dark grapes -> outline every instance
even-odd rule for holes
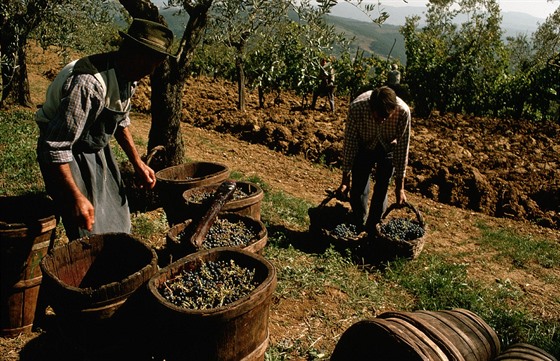
[[[169,302],[179,307],[198,310],[208,309],[225,306],[242,298],[249,294],[259,285],[254,279],[255,273],[255,269],[244,268],[236,264],[234,260],[219,260],[217,261],[207,261],[202,263],[199,268],[192,270],[184,270],[173,278],[165,281],[158,289],[159,293]]]
[[[198,203],[207,204],[214,199],[214,192],[207,190],[198,190],[190,193],[188,199],[187,197],[187,202],[194,203]],[[249,195],[240,188],[236,188],[232,196],[231,200],[237,200],[249,197]]]
[[[418,224],[408,219],[404,218],[394,218],[383,224],[380,226],[382,235],[392,240],[399,241],[408,241],[416,239],[422,237],[424,234],[424,229]]]
[[[355,224],[345,223],[340,223],[342,224],[338,224],[331,232],[331,235],[343,238],[356,238],[358,235],[358,229],[356,225]]]
[[[201,245],[201,249],[209,249],[217,247],[244,247],[250,244],[257,236],[257,231],[252,227],[241,220],[237,221],[230,221],[225,218],[217,218],[209,230]],[[180,242],[191,233],[190,228],[186,228],[177,234],[176,238],[178,242]]]

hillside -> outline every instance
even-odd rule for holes
[[[559,126],[536,127],[511,121],[436,115],[426,119],[414,118],[411,155],[407,188],[409,201],[419,207],[427,222],[428,236],[422,259],[414,263],[429,269],[431,257],[444,257],[468,270],[468,276],[485,286],[516,294],[510,306],[522,306],[535,317],[552,322],[560,321],[560,307],[557,288],[560,272],[560,264],[543,266],[532,261],[520,266],[482,242],[481,224],[497,231],[525,235],[527,240],[541,239],[560,242],[558,223],[558,189],[560,177],[557,154],[559,150]],[[270,192],[281,192],[316,205],[324,198],[326,189],[336,187],[340,181],[338,163],[348,99],[337,99],[337,112],[331,115],[319,102],[318,110],[300,109],[300,98],[285,93],[279,102],[270,101],[264,109],[257,108],[256,94],[250,93],[247,112],[235,110],[235,84],[204,78],[189,79],[185,88],[182,132],[188,159],[225,163],[236,172],[262,179],[270,188]],[[283,351],[282,360],[318,360],[329,354],[343,331],[357,320],[414,303],[411,295],[395,285],[384,290],[383,302],[372,307],[365,299],[354,302],[350,293],[321,278],[327,271],[319,264],[328,254],[309,247],[318,240],[310,238],[305,227],[295,226],[287,216],[267,220],[271,236],[280,230],[293,238],[269,248],[267,256],[273,257],[278,248],[290,253],[284,259],[275,261],[281,275],[279,290],[273,301],[270,317],[270,346],[277,352]],[[61,352],[66,343],[52,329],[13,339],[0,338],[0,353],[6,361],[50,359],[82,360]],[[62,66],[56,58],[35,50],[29,54],[30,82],[32,86],[32,99],[37,105],[42,102],[49,75]],[[135,138],[145,143],[151,120],[144,112],[149,108],[149,89],[144,83],[136,97],[132,129]],[[291,281],[290,271],[303,278],[317,278],[323,288],[289,288],[302,280]],[[380,277],[372,271],[358,269],[359,277],[376,289],[382,287]],[[488,215],[497,205],[509,207],[505,219]],[[147,214],[155,218],[161,213],[159,209]],[[542,198],[531,199],[536,194],[543,194]],[[542,218],[529,218],[532,212]],[[468,209],[478,204],[479,210]]]
[[[504,120],[447,114],[435,115],[427,118],[413,117],[410,157],[407,180],[405,186],[408,191],[444,203],[493,216],[532,221],[546,227],[560,229],[560,169],[557,155],[560,151],[559,137],[560,125],[552,123],[540,124],[511,120]],[[250,94],[247,113],[239,112],[235,109],[236,95],[234,84],[201,78],[188,81],[184,101],[184,122],[201,128],[232,134],[242,140],[263,145],[286,155],[302,156],[309,160],[331,166],[340,166],[344,126],[348,99],[338,98],[336,114],[300,108],[300,99],[285,93],[282,97],[282,103],[277,105],[270,104],[263,109],[258,109],[255,94]],[[141,87],[136,101],[137,109],[146,111],[149,107],[148,94],[144,94]]]

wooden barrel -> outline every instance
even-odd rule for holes
[[[383,319],[377,318],[370,320],[362,320],[349,327],[342,335],[336,345],[330,360],[337,361],[380,360],[389,361],[445,361],[449,360],[441,348],[427,337],[419,330],[409,324],[398,319]]]
[[[176,260],[194,252],[199,251],[188,243],[188,239],[192,236],[192,232],[195,226],[193,220],[189,219],[184,222],[172,226],[167,233],[166,238],[166,247],[168,251],[168,256],[171,260]],[[268,238],[268,234],[266,226],[262,221],[254,219],[250,217],[233,213],[223,213],[218,216],[218,218],[226,219],[233,223],[241,221],[250,229],[255,236],[246,246],[242,247],[243,250],[250,252],[261,254],[267,243]]]
[[[418,329],[439,346],[450,360],[481,361],[493,360],[500,352],[500,342],[498,337],[494,330],[489,326],[478,316],[470,311],[463,309],[453,309],[455,310],[432,311],[400,312],[386,312],[377,317],[387,319],[398,319],[408,323]]]
[[[525,360],[526,361],[557,361],[557,359],[553,356],[547,352],[535,346],[525,343],[516,343],[508,347],[499,355],[493,360],[496,361]]]
[[[157,257],[155,251],[129,234],[121,233],[108,233],[88,236],[72,241],[67,244],[50,250],[40,263],[44,278],[43,285],[47,294],[47,301],[53,309],[64,336],[84,348],[98,348],[123,338],[129,325],[125,324],[130,319],[138,316],[134,314],[135,305],[127,304],[142,286],[157,272]],[[135,307],[140,310],[141,305]]]
[[[356,326],[348,335],[343,334],[336,346],[331,360],[359,360],[363,356],[370,355],[371,359],[412,360],[446,360],[469,361],[491,361],[500,353],[500,341],[494,330],[487,325],[480,317],[470,311],[463,309],[453,309],[455,310],[403,312],[387,312],[383,313],[373,320],[361,321],[360,326]]]
[[[222,164],[209,162],[192,162],[166,168],[161,170],[156,173],[157,182],[156,187],[170,226],[182,222],[188,218],[188,211],[182,196],[187,189],[213,184],[219,183],[225,180],[229,177],[230,171],[228,167]]]
[[[260,255],[231,247],[223,247],[195,253],[187,256],[160,270],[148,283],[149,292],[153,303],[150,307],[152,339],[151,350],[156,359],[177,360],[251,361],[264,360],[265,352],[268,346],[269,336],[269,310],[273,293],[276,287],[276,271],[272,264]],[[222,307],[200,310],[183,308],[175,305],[164,298],[158,290],[166,281],[178,275],[184,270],[198,269],[202,263],[210,261],[216,262],[233,260],[240,267],[254,270],[254,279],[258,284],[256,288],[243,298]]]
[[[0,337],[14,337],[20,334],[31,332],[36,312],[41,312],[37,308],[40,286],[42,282],[42,275],[39,263],[48,250],[56,224],[52,201],[45,196],[36,194],[0,198],[0,268]]]
[[[264,197],[264,193],[261,187],[254,183],[243,181],[235,181],[237,189],[238,189],[248,196],[238,198],[234,198],[226,202],[222,208],[221,212],[233,213],[250,217],[257,220],[261,221],[261,204]],[[218,188],[220,184],[214,184],[194,188],[186,190],[183,194],[183,198],[187,207],[189,218],[196,218],[199,214],[204,213],[204,202],[199,200],[201,195],[214,193]]]

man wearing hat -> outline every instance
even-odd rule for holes
[[[153,188],[156,182],[155,173],[140,157],[129,131],[131,100],[137,81],[153,72],[167,57],[173,41],[172,31],[161,24],[141,19],[134,19],[127,32],[120,32],[122,43],[117,51],[89,56],[72,62],[64,67],[48,88],[45,102],[35,115],[40,131],[37,147],[37,157],[47,191],[56,204],[69,240],[92,234],[115,232],[131,233],[130,213],[120,173],[109,143],[113,135],[130,160],[142,186]]]

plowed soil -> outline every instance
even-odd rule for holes
[[[413,117],[409,166],[405,186],[408,191],[442,203],[494,216],[520,220],[527,220],[546,227],[560,229],[560,125],[556,123],[487,118],[449,114],[443,115],[435,114],[427,118]],[[269,94],[269,103],[259,109],[256,94],[249,93],[246,111],[236,110],[237,94],[235,84],[206,78],[197,78],[189,81],[185,88],[183,121],[196,127],[229,134],[250,143],[263,145],[283,155],[302,157],[310,161],[333,167],[340,166],[344,127],[349,99],[338,97],[336,113],[329,112],[328,107],[320,101],[318,110],[301,108],[302,100],[290,93],[281,94],[279,99]],[[138,110],[149,111],[148,87],[141,87],[136,102]]]
[[[430,236],[423,253],[453,254],[457,262],[469,265],[469,276],[488,284],[507,282],[522,294],[527,309],[545,319],[560,320],[557,283],[544,280],[559,280],[560,272],[558,265],[548,268],[539,267],[515,268],[495,260],[492,254],[473,241],[480,233],[477,223],[482,221],[491,227],[509,229],[524,235],[560,241],[560,170],[559,166],[560,142],[560,129],[558,125],[451,115],[434,115],[428,118],[413,117],[410,158],[406,187],[409,200],[423,212]],[[189,80],[185,87],[182,132],[186,147],[186,155],[188,159],[220,162],[247,176],[257,175],[275,191],[282,191],[316,204],[325,198],[325,189],[338,187],[341,175],[339,168],[348,99],[336,97],[336,113],[330,113],[322,98],[316,110],[301,108],[302,98],[286,92],[278,98],[269,95],[265,108],[258,108],[256,92],[249,92],[245,112],[236,109],[237,96],[235,83],[202,77]],[[332,351],[340,334],[356,320],[340,312],[346,296],[336,289],[324,294],[302,291],[298,299],[276,298],[271,308],[270,321],[270,343],[275,346],[291,343],[301,344],[302,348],[323,350],[327,354]],[[56,332],[38,331],[12,339],[0,338],[0,358],[9,361],[58,358],[64,341],[57,338]],[[36,51],[30,55],[30,79],[34,103],[41,103],[50,78],[63,64],[51,56]],[[143,85],[136,94],[132,130],[135,138],[146,140],[150,126],[149,109],[149,87]],[[372,316],[392,308],[389,300],[383,309],[371,310]],[[285,359],[306,360],[310,357],[287,354]]]

